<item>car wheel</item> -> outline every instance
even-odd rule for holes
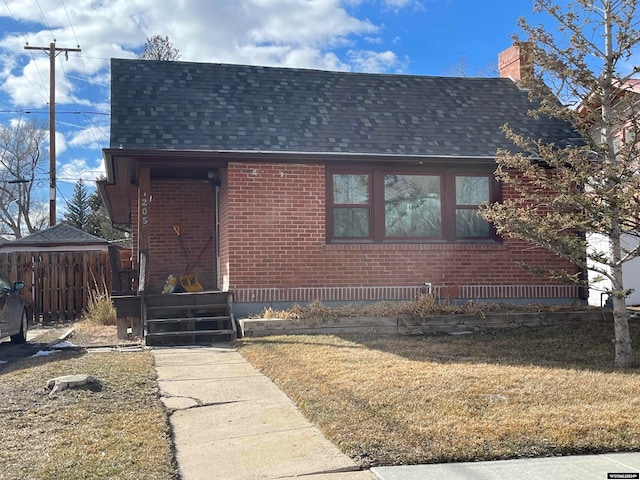
[[[21,324],[19,333],[11,336],[11,343],[18,344],[25,343],[27,338],[28,320],[26,309],[22,314]]]

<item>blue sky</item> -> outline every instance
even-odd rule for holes
[[[237,63],[324,69],[428,75],[496,75],[497,54],[511,45],[511,34],[518,33],[517,20],[521,15],[538,24],[542,19],[532,15],[533,2],[527,0],[164,0],[1,0],[0,5],[0,122],[5,125],[23,118],[36,118],[48,122],[49,61],[44,52],[23,49],[26,43],[32,46],[48,46],[55,38],[58,47],[82,48],[82,52],[56,58],[56,127],[58,194],[58,217],[62,216],[76,180],[82,177],[90,185],[103,170],[101,148],[108,147],[109,119],[109,61],[110,57],[133,58],[141,51],[146,38],[155,34],[168,35],[185,61]],[[48,161],[46,157],[37,177],[38,194],[44,202],[48,199]]]

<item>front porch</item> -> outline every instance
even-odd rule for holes
[[[232,292],[203,291],[181,293],[113,296],[112,299],[117,312],[119,338],[138,337],[143,338],[147,346],[174,345],[183,345],[220,342],[227,342],[237,338],[238,331],[232,310]]]

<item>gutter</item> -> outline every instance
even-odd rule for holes
[[[448,155],[351,152],[291,151],[257,150],[189,150],[167,149],[162,150],[148,149],[106,148],[102,150],[107,178],[106,183],[115,184],[114,157],[128,157],[134,159],[141,159],[145,158],[162,159],[190,158],[195,160],[218,159],[225,161],[241,159],[246,159],[271,161],[278,160],[287,162],[296,161],[302,159],[316,161],[335,161],[352,160],[381,162],[401,159],[414,162],[440,160],[444,161],[459,160],[470,162],[486,163],[488,161],[495,162],[495,155]]]

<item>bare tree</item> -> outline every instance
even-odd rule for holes
[[[463,77],[494,77],[498,75],[499,71],[496,63],[491,63],[487,64],[482,67],[478,67],[477,65],[469,63],[468,56],[465,54],[461,54],[457,62],[444,69],[444,74],[448,76]]]
[[[179,51],[170,40],[168,36],[155,35],[151,37],[147,37],[142,53],[137,57],[141,59],[148,60],[174,61],[179,59],[181,55]]]
[[[615,349],[614,365],[627,368],[634,364],[625,298],[631,293],[624,286],[622,264],[640,255],[638,212],[640,208],[639,144],[640,132],[640,97],[635,82],[629,81],[640,69],[631,65],[630,60],[640,44],[639,19],[635,0],[578,0],[561,7],[550,0],[536,0],[534,11],[549,15],[551,28],[532,26],[522,19],[519,24],[528,37],[525,45],[530,48],[535,67],[533,83],[529,85],[531,96],[540,101],[540,107],[531,113],[564,119],[572,123],[581,138],[569,145],[555,145],[515,132],[506,125],[505,133],[521,151],[498,151],[496,177],[516,195],[485,210],[483,216],[495,224],[499,233],[527,240],[550,249],[584,269],[590,268],[608,279],[612,287],[608,292],[613,302]],[[588,240],[595,233],[606,239],[604,247],[592,245]],[[565,272],[547,272],[576,281],[582,280]]]
[[[0,233],[11,236],[17,239],[40,230],[46,224],[48,212],[45,202],[36,196],[34,182],[37,171],[44,156],[44,145],[48,135],[46,124],[34,120],[29,122],[20,120],[7,125],[0,125]]]

